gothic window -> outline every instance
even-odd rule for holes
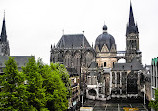
[[[126,84],[126,78],[127,72],[122,72],[122,84]]]
[[[69,57],[68,59],[68,68],[70,64],[69,61]]]
[[[117,84],[120,84],[120,72],[117,72]]]
[[[78,66],[78,59],[77,57],[76,65]]]
[[[137,75],[138,74],[133,72],[135,71],[133,71],[129,73],[127,77],[127,90],[128,94],[137,94],[138,92],[137,77],[138,79]]]
[[[112,72],[112,83],[115,84],[115,74],[116,73]]]
[[[88,80],[88,85],[91,85],[91,77],[89,75]]]
[[[99,88],[99,94],[103,93],[102,92],[102,88],[100,86]]]
[[[93,54],[91,52],[87,52],[85,56],[85,62],[86,66],[89,66],[93,58]]]

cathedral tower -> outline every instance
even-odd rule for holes
[[[9,43],[7,39],[7,34],[6,34],[5,15],[4,15],[3,24],[2,25],[1,35],[0,35],[0,56],[10,56],[10,48],[9,48]],[[5,14],[5,13],[4,13]]]
[[[126,61],[129,62],[131,62],[135,57],[141,64],[141,52],[139,50],[139,33],[137,24],[135,24],[135,22],[133,12],[132,5],[130,2],[130,8],[129,17],[129,21],[127,25],[126,32]]]

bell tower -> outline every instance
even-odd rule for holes
[[[135,22],[133,12],[132,5],[130,2],[130,8],[129,17],[129,21],[127,25],[126,32],[126,61],[128,62],[132,62],[132,61],[135,57],[137,60],[138,61],[141,63],[141,52],[139,50],[139,33],[137,24],[135,24]]]
[[[5,22],[5,11],[4,13],[4,17],[2,27],[0,38],[0,56],[10,56],[10,54],[9,41],[7,39],[6,27]]]

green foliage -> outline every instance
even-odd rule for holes
[[[6,67],[3,75],[0,75],[0,82],[1,80],[0,86],[3,86],[2,90],[0,93],[0,110],[23,111],[63,111],[67,110],[68,106],[68,97],[70,97],[71,87],[69,78],[69,74],[64,66],[56,63],[55,64],[47,65],[43,64],[42,60],[40,59],[36,62],[34,57],[31,57],[25,67],[22,67],[22,72],[19,72],[17,66],[16,61],[15,63],[14,58],[9,58],[9,59],[6,63]],[[26,83],[24,86],[24,82]]]
[[[59,75],[65,85],[66,89],[67,87],[67,91],[68,93],[67,98],[70,98],[72,93],[71,88],[71,81],[70,81],[68,72],[63,64],[56,63],[52,63],[51,66],[52,70],[57,73],[59,73]]]
[[[35,109],[40,110],[40,109],[45,107],[46,102],[45,95],[45,90],[43,86],[42,87],[43,83],[43,79],[41,75],[38,71],[38,66],[36,62],[34,57],[30,57],[32,58],[29,58],[29,62],[26,65],[26,66],[22,68],[23,72],[25,75],[27,82],[27,86],[26,84],[28,93],[27,97],[28,95],[28,101],[27,99],[29,106],[31,106],[35,108]]]
[[[28,105],[26,100],[27,96],[26,98],[26,93],[27,93],[25,85],[23,84],[24,78],[24,77],[23,73],[18,72],[17,64],[16,63],[14,59],[14,58],[9,57],[9,60],[5,63],[6,67],[4,70],[4,74],[2,75],[0,75],[0,79],[1,83],[0,86],[2,86],[3,87],[1,92],[0,93],[0,110],[11,110],[15,111],[19,109],[24,109],[25,111],[28,107]]]
[[[44,84],[46,88],[46,92],[47,104],[47,108],[51,111],[63,111],[67,109],[68,107],[68,101],[67,97],[68,95],[68,91],[66,87],[65,88],[65,83],[63,83],[60,72],[57,68],[57,67],[61,65],[57,64],[53,64],[52,62],[51,67],[47,65],[43,66],[41,70],[39,71],[44,72],[46,72],[42,74],[42,75],[44,79]]]
[[[155,110],[156,111],[158,111],[158,89],[156,90],[155,91],[155,100],[154,101],[150,101],[149,106]]]

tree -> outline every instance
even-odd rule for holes
[[[27,100],[30,107],[31,105],[31,109],[34,110],[41,110],[45,109],[46,110],[45,108],[46,104],[45,92],[45,88],[43,86],[43,79],[40,73],[39,74],[38,66],[36,62],[34,57],[30,57],[32,58],[29,58],[29,60],[25,67],[22,67],[22,72],[23,72],[25,76],[27,81],[27,85],[26,85],[28,93],[28,98]]]
[[[36,62],[34,57],[31,57],[25,67],[22,67],[22,72],[18,72],[17,65],[13,58],[9,58],[9,59],[6,63],[6,67],[4,71],[4,75],[0,75],[0,82],[1,80],[0,86],[3,86],[2,90],[0,93],[0,110],[23,111],[53,111],[64,111],[68,109],[68,96],[69,92],[68,87],[70,88],[70,83],[66,82],[70,82],[68,77],[69,77],[65,67],[59,64],[44,65],[41,59],[40,59]],[[23,83],[25,82],[26,84]]]
[[[25,85],[23,84],[24,78],[24,77],[23,73],[18,72],[17,64],[16,63],[14,59],[14,58],[9,57],[8,61],[6,61],[5,66],[6,66],[4,70],[4,74],[2,75],[0,75],[0,79],[1,83],[0,86],[2,86],[2,91],[0,93],[0,110],[10,110],[14,111],[14,110],[18,111],[19,109],[23,110],[27,110],[28,109],[28,105],[26,99],[27,99],[26,94],[27,93]]]
[[[158,89],[156,90],[155,91],[155,100],[153,101],[154,100],[150,101],[149,106],[155,110],[156,111],[158,111]]]
[[[69,74],[67,70],[63,64],[55,63],[53,64],[52,62],[51,66],[52,70],[57,72],[58,74],[59,72],[59,75],[65,85],[66,89],[67,87],[68,94],[67,98],[70,98],[72,93],[71,88],[71,82],[69,76]]]
[[[65,88],[65,83],[63,83],[59,69],[56,68],[61,65],[57,64],[53,64],[53,62],[50,66],[46,65],[42,65],[42,64],[38,67],[40,67],[40,73],[42,74],[43,80],[44,78],[43,85],[45,86],[46,90],[46,95],[47,103],[46,107],[51,111],[63,111],[67,110],[68,106],[68,98],[67,100],[68,95],[68,91],[66,87]]]

